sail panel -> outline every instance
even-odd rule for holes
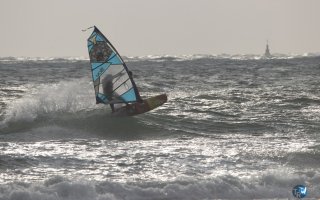
[[[91,69],[94,70],[104,64],[106,63],[96,62],[95,63],[91,63]]]
[[[91,44],[92,45],[88,45],[88,50],[90,51],[92,49],[93,45]]]
[[[102,100],[103,103],[107,103],[107,98],[104,94],[98,93],[97,96],[98,100],[97,98],[98,103],[100,101],[101,102]]]
[[[97,63],[97,67],[95,67],[92,71],[93,81],[97,80],[101,75],[102,74],[106,71],[111,64],[112,63],[106,63],[100,64],[102,63]],[[93,65],[92,67],[94,67]]]
[[[113,64],[122,64],[122,62],[118,56],[114,53],[112,54],[111,55],[108,61],[109,62]]]
[[[96,38],[97,43],[98,41],[101,42],[99,41],[103,42],[106,40],[100,35],[97,35]]]
[[[131,89],[127,91],[123,94],[122,93],[121,98],[125,100],[126,101],[132,101],[132,99],[133,99],[137,100],[136,99],[135,93],[133,88],[131,88]]]
[[[104,35],[94,26],[94,31],[90,36],[87,41],[88,50],[90,59],[92,75],[97,103],[103,103],[107,104],[114,103],[120,103],[137,102],[137,91],[134,87],[133,80],[128,74],[128,70],[126,66],[121,57],[116,50]]]

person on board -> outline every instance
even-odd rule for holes
[[[109,74],[105,76],[102,80],[102,86],[104,95],[107,97],[108,101],[110,101],[114,100],[114,94],[115,96],[113,85],[113,79],[122,75],[124,74],[122,73],[113,76]],[[130,71],[128,71],[129,78],[132,80],[132,85],[134,89],[135,93],[137,97],[137,102],[142,103],[143,103],[143,101],[132,78],[132,72]],[[133,112],[135,106],[132,104],[130,104],[126,103],[126,109],[129,111]],[[112,112],[115,112],[115,108],[113,103],[110,103],[110,105]]]
[[[113,99],[113,82],[112,82],[114,77],[111,75],[109,74],[105,76],[102,80],[102,84],[103,92],[109,101],[112,101]],[[110,106],[113,113],[115,111],[114,106],[114,104],[112,103],[110,103]]]

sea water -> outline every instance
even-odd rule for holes
[[[308,188],[308,198],[320,198],[320,147],[319,143],[320,129],[320,57],[315,55],[290,56],[281,55],[268,59],[253,55],[193,55],[191,56],[150,56],[125,58],[143,98],[163,93],[168,94],[168,102],[159,108],[147,113],[133,117],[116,118],[111,116],[109,106],[96,104],[88,59],[78,58],[0,58],[0,199],[28,200],[32,199],[66,199],[70,200],[115,199],[137,200],[146,199],[248,199],[292,198],[292,188],[300,183]]]

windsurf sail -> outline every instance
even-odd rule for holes
[[[94,26],[94,30],[90,36],[87,40],[87,43],[90,60],[92,75],[92,79],[94,87],[96,99],[96,103],[112,104],[121,103],[125,103],[134,102],[138,101],[139,96],[140,97],[132,76],[129,76],[129,71],[125,63],[115,48],[107,38],[102,34],[98,28]]]

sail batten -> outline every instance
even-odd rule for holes
[[[131,76],[130,77],[128,73],[129,71],[125,63],[118,52],[108,39],[102,34],[98,28],[94,26],[94,29],[87,41],[87,45],[90,59],[92,78],[96,99],[96,103],[102,103],[107,104],[136,102],[139,94]]]

